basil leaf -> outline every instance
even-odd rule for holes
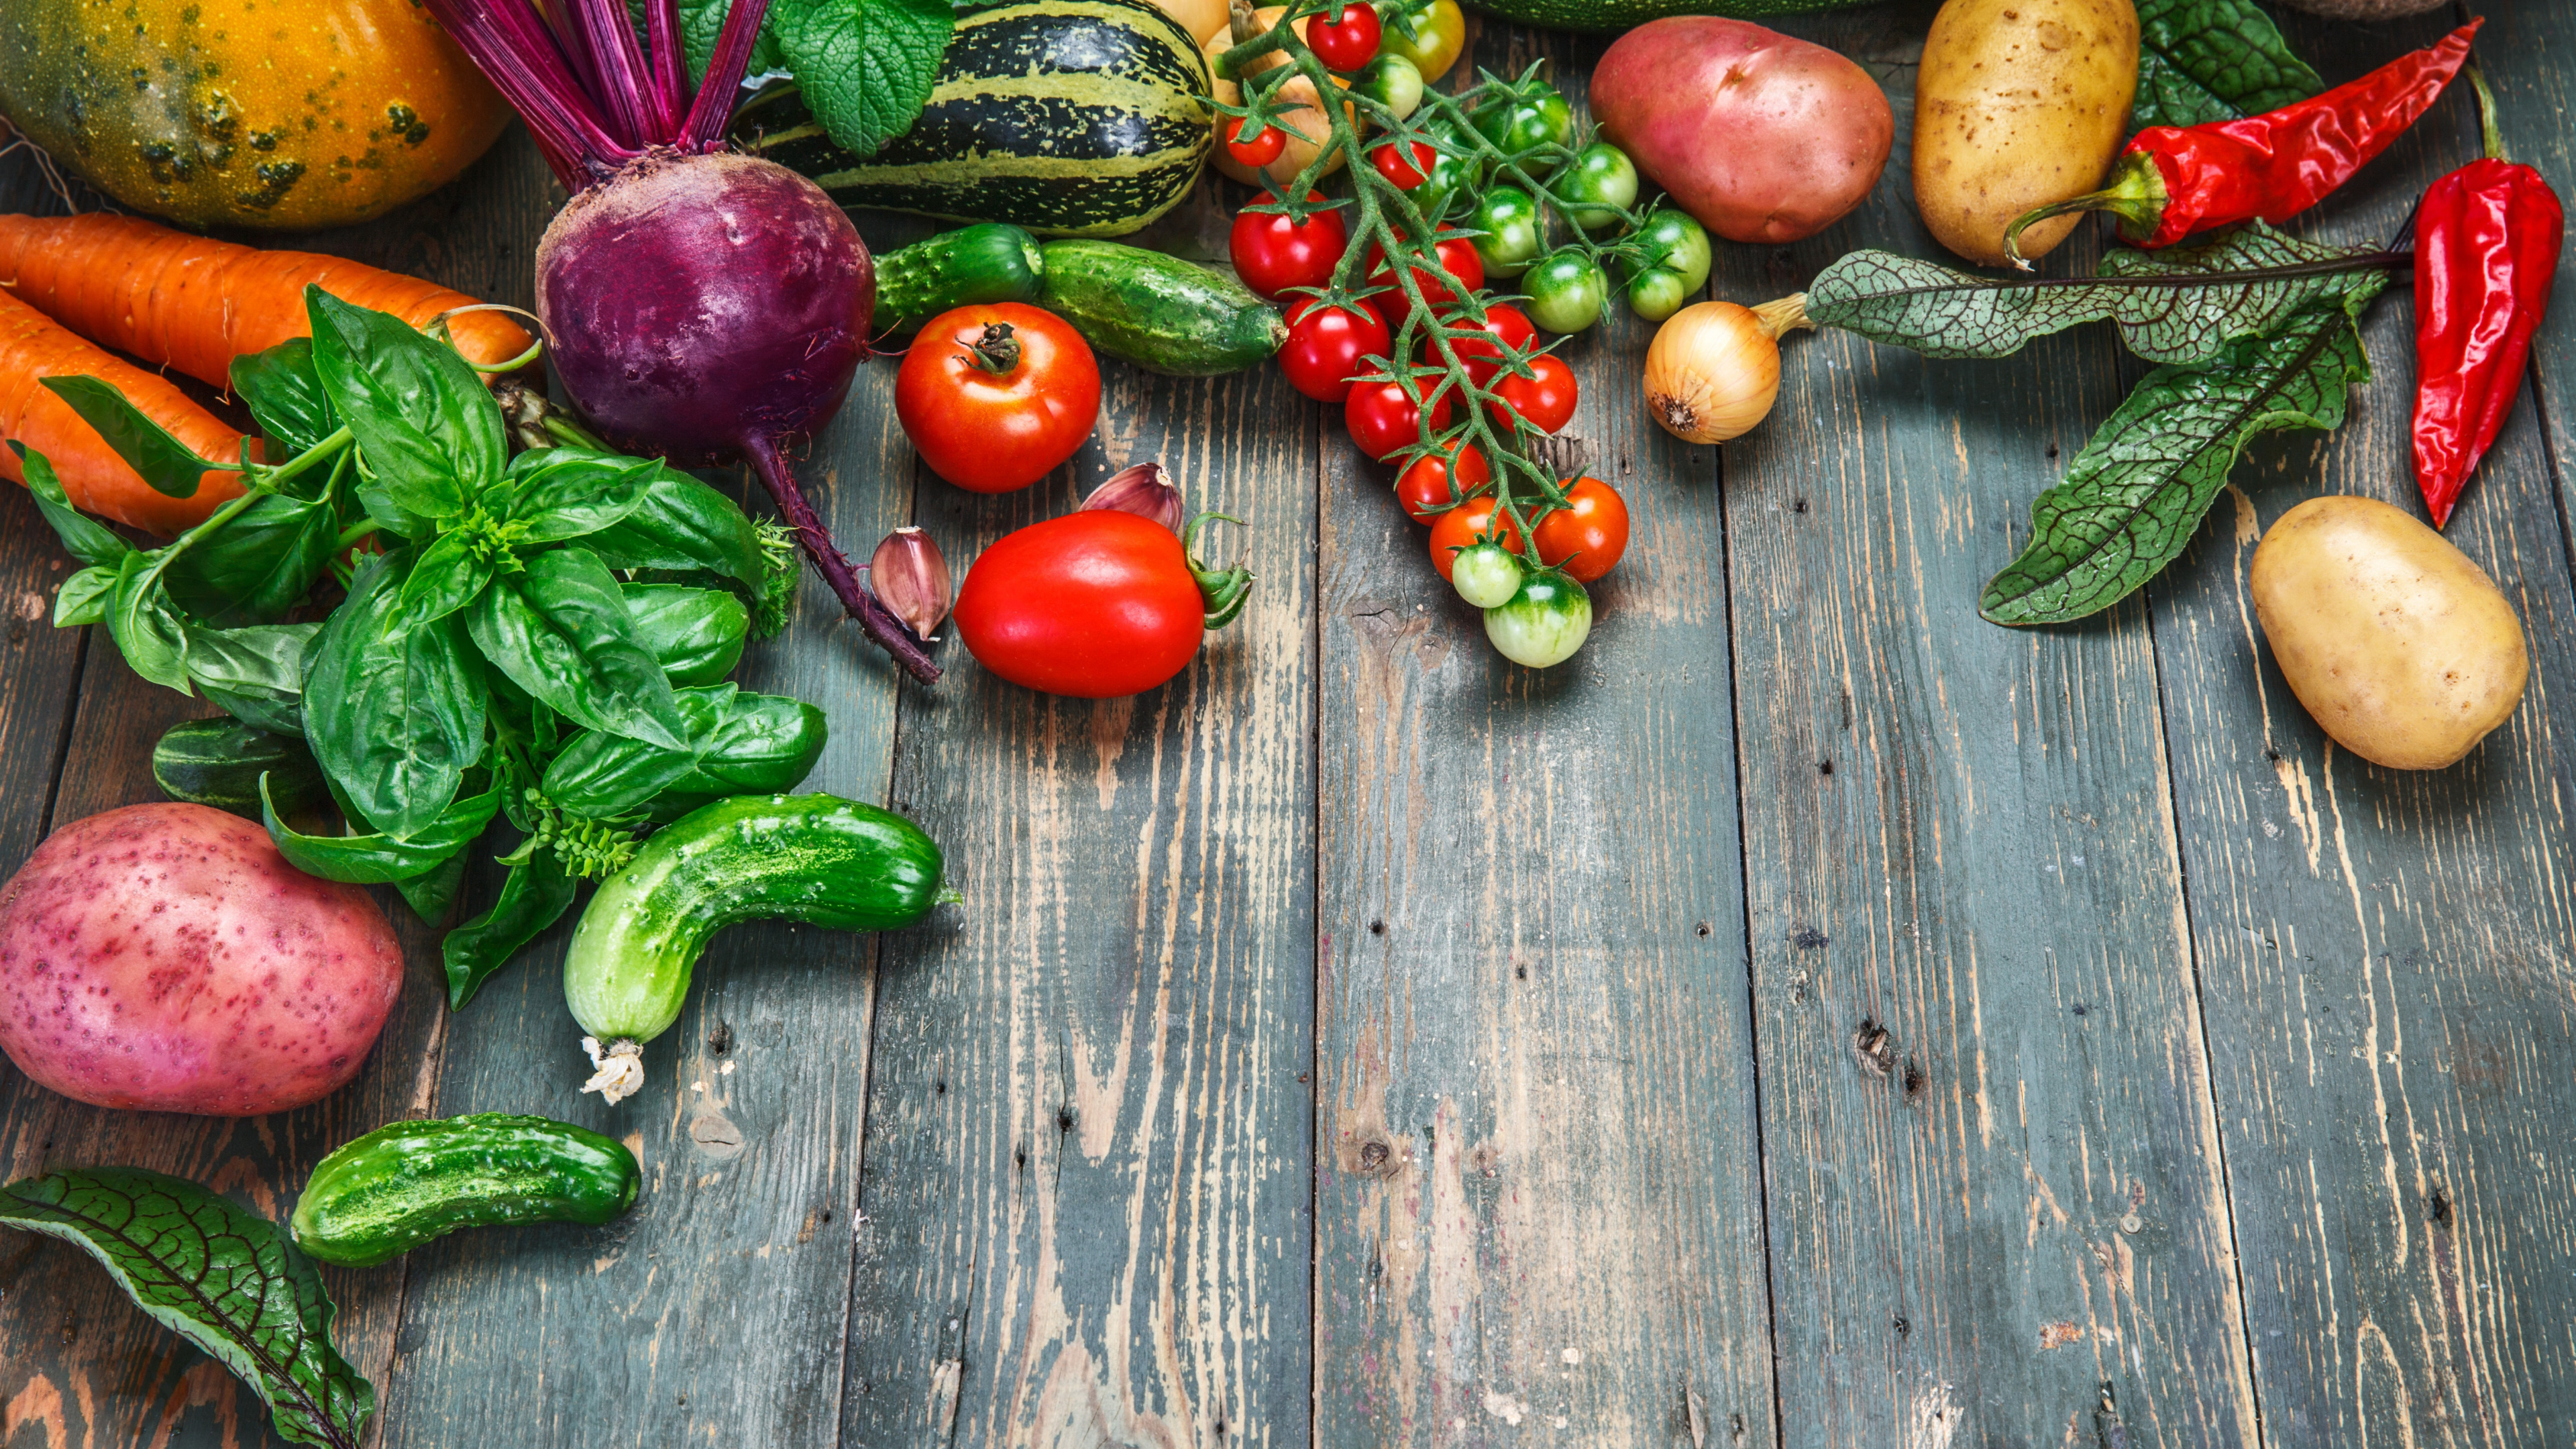
[[[936,82],[955,21],[951,0],[786,0],[773,6],[766,29],[774,31],[786,69],[794,75],[807,105],[835,143],[857,156],[869,156],[914,125]]]
[[[207,460],[135,407],[120,391],[102,380],[86,376],[48,376],[38,381],[66,403],[150,486],[169,497],[194,497],[207,471],[240,472],[239,460]]]
[[[229,630],[189,627],[186,663],[189,676],[213,703],[238,719],[276,734],[302,736],[303,654],[324,625],[310,624],[254,626]]]
[[[501,517],[525,525],[524,540],[530,543],[554,542],[589,535],[620,522],[639,507],[664,466],[657,460],[641,460],[577,448],[555,447],[525,451],[512,460],[508,472],[509,502]]]
[[[649,803],[649,818],[666,824],[702,805],[734,795],[782,793],[802,784],[818,762],[828,740],[828,721],[821,709],[792,698],[744,692],[729,704],[723,718],[702,741],[695,769],[675,781]]]
[[[600,732],[584,733],[557,754],[545,771],[540,790],[551,804],[576,815],[605,819],[638,807],[694,772],[699,756],[711,741],[739,690],[735,685],[676,690],[675,699],[689,743],[680,750]]]
[[[2132,128],[2195,125],[2262,113],[2314,95],[2325,88],[2321,77],[2290,50],[2271,20],[2252,0],[2137,0],[2141,39],[2137,93],[2132,112]]]
[[[136,551],[122,536],[73,508],[55,470],[43,454],[30,449],[22,442],[11,438],[8,444],[21,460],[26,489],[69,553],[86,565],[114,569],[123,557]]]
[[[2139,588],[2186,548],[2244,446],[2258,433],[2293,428],[2332,429],[2343,419],[2348,388],[2370,376],[2354,319],[2379,286],[2371,285],[2339,298],[2316,301],[2270,336],[2243,340],[2212,365],[2162,367],[2149,374],[2086,444],[2063,482],[2034,501],[2032,538],[2018,559],[1987,583],[1980,612],[1992,622],[2017,625],[2073,621],[2109,607]]]
[[[441,950],[452,1010],[462,1009],[486,980],[510,961],[527,944],[562,917],[575,900],[577,884],[550,849],[538,849],[523,863],[510,867],[492,907],[446,934]]]
[[[2332,247],[2303,241],[2258,222],[2194,246],[2153,251],[2119,248],[2106,253],[2096,278],[1993,277],[1881,251],[1858,251],[1842,257],[1818,275],[1805,296],[1809,319],[1938,358],[2002,358],[2041,336],[2093,321],[2114,320],[2129,350],[2153,362],[2205,362],[2240,338],[2268,333],[2314,298],[2340,293],[2372,277],[2384,281],[2393,258],[2377,249]]]
[[[161,580],[170,558],[166,550],[150,554],[130,553],[119,562],[117,577],[108,600],[105,623],[130,668],[140,677],[186,694],[191,693],[185,666],[187,624],[172,604]]]
[[[492,565],[462,532],[443,534],[421,551],[402,587],[398,609],[399,628],[409,629],[448,617],[470,604],[488,585],[495,571]]]
[[[498,785],[457,801],[408,841],[377,833],[338,836],[311,836],[295,831],[280,821],[265,776],[262,781],[263,822],[282,856],[298,869],[323,879],[354,884],[383,884],[407,880],[433,870],[477,839],[499,809],[500,794]]]
[[[58,629],[104,622],[109,600],[117,580],[117,572],[113,568],[93,565],[75,573],[65,581],[58,591],[53,622]]]
[[[687,746],[669,682],[654,658],[638,646],[620,586],[595,556],[575,546],[529,556],[524,573],[495,579],[465,616],[475,644],[490,663],[532,697],[587,727],[676,749]]]
[[[347,794],[358,818],[397,840],[409,840],[446,812],[467,770],[484,754],[486,721],[483,666],[454,617],[394,633],[400,587],[411,565],[408,552],[376,558],[355,580],[349,597],[326,622],[312,655],[305,683],[305,734],[327,775]]]
[[[674,687],[709,685],[725,679],[741,660],[749,630],[749,610],[731,592],[674,585],[629,583],[622,586],[638,645],[655,658]]]
[[[650,478],[635,510],[617,523],[585,538],[582,544],[610,567],[624,569],[706,570],[756,591],[766,578],[766,566],[757,528],[729,496],[665,465]]]
[[[312,343],[309,337],[295,337],[255,354],[235,357],[229,371],[232,388],[243,400],[265,436],[291,454],[310,450],[340,428],[339,418],[316,368]]]
[[[426,872],[394,881],[392,885],[426,926],[435,929],[447,919],[464,880],[467,864],[465,851],[461,849]]]
[[[452,349],[429,339],[393,315],[351,306],[327,294],[316,284],[306,289],[316,371],[332,404],[354,434],[373,479],[360,496],[373,492],[403,512],[435,522],[462,515],[474,499],[503,475],[509,454],[500,410],[474,373]]]
[[[324,574],[336,550],[341,523],[337,506],[328,498],[308,499],[279,493],[260,497],[219,529],[196,540],[172,562],[166,576],[172,597],[192,618],[214,625],[275,621],[304,600]]]
[[[195,1184],[137,1168],[103,1167],[25,1178],[0,1188],[0,1223],[64,1239],[94,1256],[144,1311],[218,1360],[257,1392],[271,1410],[273,1426],[285,1440],[332,1449],[357,1449],[362,1426],[375,1409],[375,1389],[338,1354],[330,1339],[336,1310],[316,1270],[272,1223]]]

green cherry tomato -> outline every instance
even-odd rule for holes
[[[1521,159],[1542,146],[1566,144],[1572,133],[1572,109],[1563,95],[1542,83],[1516,95],[1506,93],[1480,106],[1472,118],[1478,132],[1508,158]]]
[[[1712,260],[1709,235],[1700,223],[1686,213],[1665,205],[1651,214],[1640,226],[1635,237],[1644,246],[1640,269],[1661,269],[1679,275],[1684,294],[1695,293],[1706,285]]]
[[[1423,185],[1410,193],[1427,218],[1436,224],[1444,218],[1457,198],[1474,190],[1476,175],[1470,163],[1444,151],[1438,153]]]
[[[1625,293],[1630,309],[1641,319],[1651,322],[1663,322],[1681,308],[1695,292],[1680,274],[1660,267],[1654,267],[1637,272],[1627,281]]]
[[[1487,191],[1468,220],[1468,228],[1482,233],[1473,241],[1488,278],[1514,278],[1525,272],[1542,251],[1539,203],[1526,191],[1512,186],[1499,186]]]
[[[1519,593],[1523,580],[1523,568],[1511,553],[1494,543],[1477,543],[1458,551],[1452,567],[1451,580],[1456,591],[1463,600],[1475,607],[1491,610],[1510,603]]]
[[[1620,223],[1622,212],[1634,204],[1640,184],[1636,167],[1624,151],[1608,143],[1597,142],[1578,152],[1570,167],[1554,184],[1556,195],[1570,204],[1566,209],[1567,218],[1588,233],[1597,233]]]
[[[1538,328],[1557,333],[1578,333],[1598,322],[1607,293],[1607,282],[1600,268],[1587,253],[1571,247],[1557,250],[1540,260],[1521,280],[1531,299],[1525,310]]]
[[[1444,77],[1460,56],[1465,44],[1465,19],[1457,0],[1407,0],[1386,16],[1380,42],[1380,54],[1401,56],[1412,63],[1426,82],[1436,82]]]
[[[1490,643],[1509,660],[1528,667],[1544,669],[1571,657],[1584,643],[1592,623],[1592,609],[1586,590],[1568,575],[1552,569],[1542,569],[1525,576],[1513,596],[1504,604],[1486,609],[1485,624]]]
[[[1419,106],[1424,88],[1423,74],[1412,60],[1383,50],[1361,71],[1353,89],[1354,93],[1375,100],[1399,119],[1409,118]]]

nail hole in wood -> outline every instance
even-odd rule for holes
[[[1528,973],[1526,965],[1515,966],[1515,975],[1517,979],[1527,979]]]
[[[1831,777],[1834,772],[1833,762],[1828,758],[1819,762],[1818,767],[1819,774],[1824,777]]]
[[[1910,1335],[1910,1321],[1904,1316],[1898,1315],[1892,1318],[1893,1329],[1900,1336]]]
[[[1372,934],[1383,935],[1386,931],[1386,926],[1382,919],[1371,921],[1369,928]]]
[[[732,1043],[733,1035],[728,1023],[719,1020],[709,1032],[706,1039],[707,1048],[711,1053],[722,1054],[728,1051]]]
[[[1056,1115],[1056,1119],[1060,1132],[1070,1132],[1075,1122],[1075,1114],[1070,1105],[1059,1106]]]
[[[2053,444],[2046,449],[2046,457],[2051,460],[2058,458],[2060,453],[2059,447]]]
[[[1871,1019],[1864,1016],[1852,1038],[1852,1050],[1867,1070],[1883,1080],[1891,1076],[1894,1064],[1894,1050],[1889,1031]]]
[[[1793,501],[1793,510],[1796,514],[1803,515],[1808,512],[1808,500],[1800,496]]]
[[[1375,1172],[1382,1171],[1390,1156],[1389,1148],[1383,1141],[1373,1141],[1363,1144],[1359,1154],[1360,1165],[1364,1171]]]
[[[1704,938],[1711,934],[1712,929],[1709,923],[1701,922],[1696,925],[1696,934]]]
[[[1908,1098],[1919,1097],[1926,1079],[1925,1074],[1916,1058],[1909,1055],[1906,1060],[1903,1081],[1903,1090]]]
[[[2452,1203],[2445,1189],[2437,1184],[2432,1188],[2429,1198],[2429,1216],[2434,1225],[2446,1228],[2450,1226],[2452,1217]]]
[[[2276,748],[2267,748],[2264,753],[2268,761],[2278,763],[2282,761],[2284,755]]]
[[[1829,943],[1829,936],[1812,926],[1802,926],[1791,938],[1791,943],[1800,950],[1820,949]]]
[[[946,1089],[944,1080],[935,1081],[934,1087],[935,1093],[944,1095]]]
[[[2074,1015],[2080,1017],[2086,1016],[2088,1010],[2085,1003],[2077,1002],[2071,1008]]]

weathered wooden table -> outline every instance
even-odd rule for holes
[[[549,1111],[627,1138],[648,1168],[640,1206],[613,1227],[469,1233],[374,1271],[332,1273],[346,1352],[379,1386],[387,1445],[1669,1446],[2566,1445],[2576,1436],[2576,826],[2576,606],[2569,571],[2570,336],[2564,298],[2518,412],[2449,530],[2522,611],[2536,657],[2523,709],[2467,763],[2432,776],[2376,771],[2328,747],[2258,645],[2242,577],[2259,530],[2298,498],[2348,490],[2410,504],[2411,307],[2398,288],[2366,325],[2377,378],[2340,431],[2261,444],[2189,555],[2144,594],[2087,628],[2015,633],[1979,622],[1973,600],[2027,529],[2027,507],[2142,369],[2096,328],[1991,364],[1928,361],[1833,333],[1795,342],[1771,422],[1723,452],[1674,446],[1633,402],[1646,327],[1625,315],[1574,345],[1585,431],[1637,511],[1638,533],[1578,661],[1543,676],[1508,667],[1430,570],[1382,475],[1272,372],[1184,383],[1112,368],[1102,428],[1063,477],[1000,500],[966,496],[919,473],[890,413],[891,367],[870,369],[809,465],[851,545],[918,520],[960,561],[1132,460],[1164,459],[1197,501],[1249,518],[1262,580],[1252,610],[1180,681],[1130,702],[1053,701],[993,682],[952,645],[939,687],[902,685],[809,586],[798,627],[752,657],[744,681],[825,703],[835,736],[813,785],[911,812],[944,844],[967,905],[884,939],[748,926],[721,939],[643,1097],[614,1110],[589,1097],[555,973],[562,932],[450,1019],[428,934],[404,914],[411,988],[361,1082],[313,1110],[242,1122],[81,1109],[0,1066],[0,1168],[135,1162],[203,1179],[281,1217],[321,1153],[390,1117],[500,1109]],[[0,1446],[263,1443],[258,1403],[51,1240],[0,1233]],[[105,640],[46,625],[64,557],[15,489],[0,504],[0,865],[14,866],[55,823],[152,797],[150,740],[203,706],[135,679]],[[402,217],[319,243],[525,304],[530,247],[557,197],[523,137]],[[1861,244],[1937,255],[1912,213],[1902,153],[1920,1],[1787,23],[1868,63],[1898,104],[1900,153],[1866,209],[1795,247],[1720,246],[1716,294],[1760,301]],[[2576,185],[2576,13],[2527,0],[2495,7],[2482,40],[2517,155]],[[2457,96],[2299,229],[2341,241],[2389,236],[2426,182],[2474,152],[2472,112]],[[2292,41],[2336,81],[2438,35],[2449,16],[2363,27],[2286,16]],[[1599,45],[1484,25],[1469,59],[1497,70],[1552,55],[1577,85]],[[1165,236],[1222,239],[1214,200]],[[867,220],[881,246],[919,225]]]

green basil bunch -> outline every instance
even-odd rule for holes
[[[311,836],[286,825],[261,777],[262,819],[288,861],[327,880],[395,886],[427,921],[444,919],[463,879],[467,849],[500,819],[521,833],[497,900],[447,936],[443,952],[454,1007],[570,906],[580,879],[605,876],[631,856],[640,833],[718,797],[792,789],[811,771],[827,735],[819,709],[724,684],[753,632],[782,628],[797,576],[793,541],[774,525],[756,524],[725,494],[656,460],[620,456],[564,425],[565,444],[512,452],[502,409],[455,349],[393,316],[347,305],[315,288],[306,293],[312,334],[235,363],[232,382],[283,462],[226,464],[194,456],[101,383],[70,378],[57,388],[155,488],[187,497],[207,471],[237,472],[246,491],[171,544],[147,551],[73,510],[42,455],[25,453],[29,491],[82,568],[57,597],[57,625],[102,622],[137,674],[208,700],[251,727],[304,740],[350,833]],[[288,622],[327,579],[346,593],[318,622]]]

